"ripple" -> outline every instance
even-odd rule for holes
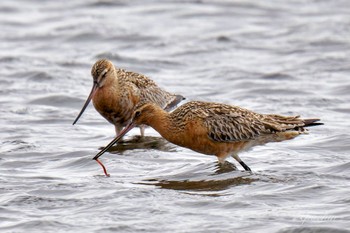
[[[66,40],[69,42],[80,42],[80,43],[88,41],[99,41],[104,39],[102,35],[98,34],[95,32],[84,32],[77,34],[73,35]]]
[[[88,6],[94,8],[95,10],[95,7],[112,7],[116,6],[118,7],[127,5],[126,4],[124,0],[113,1],[107,0],[97,0],[99,1],[95,1],[89,4]]]
[[[292,76],[287,74],[279,73],[270,73],[272,74],[267,74],[263,76],[262,75],[262,79],[271,80],[295,80],[295,77]]]
[[[9,56],[1,56],[0,58],[0,62],[6,64],[15,62],[20,60],[21,59],[15,56],[7,55]]]
[[[69,107],[76,108],[76,107],[81,105],[81,99],[77,98],[78,97],[73,97],[65,95],[49,95],[43,97],[37,98],[33,100],[29,101],[29,104],[40,105],[44,105],[58,107]]]
[[[5,141],[1,142],[1,147],[0,151],[3,153],[6,152],[9,153],[7,152],[17,151],[15,152],[22,151],[30,151],[36,148],[37,147],[33,144],[22,140],[14,140],[12,141]]]
[[[69,225],[66,223],[61,222],[56,220],[31,220],[29,221],[21,221],[21,223],[13,224],[9,226],[5,227],[0,227],[0,229],[5,230],[7,230],[26,229],[26,233],[27,232],[33,231],[34,232],[40,229],[40,231],[52,231],[56,229],[67,230],[72,229],[73,225]]]
[[[47,73],[46,72],[38,71],[36,72],[31,72],[27,74],[28,78],[28,80],[36,82],[44,82],[53,80],[53,77]]]
[[[337,228],[325,227],[292,227],[290,228],[278,231],[275,233],[330,233],[328,232],[337,233],[349,233],[350,231],[342,229]],[[319,221],[322,221],[321,217]],[[325,218],[327,218],[326,216]]]
[[[337,1],[261,1],[247,0],[225,1],[202,1],[194,0],[161,2],[153,1],[97,0],[83,1],[0,1],[0,23],[3,33],[0,37],[0,101],[1,105],[0,132],[0,232],[97,232],[101,231],[160,232],[349,232],[349,151],[350,49],[348,16],[350,7]],[[111,148],[109,156],[103,159],[112,177],[105,177],[96,162],[91,159],[100,146],[106,145],[115,133],[113,127],[94,111],[87,111],[84,124],[73,128],[72,121],[82,106],[90,88],[90,72],[92,63],[99,58],[110,58],[116,66],[156,77],[165,89],[192,98],[234,104],[268,113],[299,114],[303,116],[319,116],[326,125],[310,129],[310,135],[293,140],[257,147],[241,156],[255,169],[253,174],[243,171],[231,157],[224,166],[219,166],[214,156],[205,156],[167,142],[154,131],[147,129],[145,138],[129,136],[121,143]],[[133,135],[140,134],[136,128]]]

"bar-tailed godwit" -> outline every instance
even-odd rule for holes
[[[73,123],[73,125],[76,123],[92,99],[95,109],[109,122],[115,126],[117,136],[121,130],[131,119],[135,106],[142,102],[152,102],[166,110],[170,109],[176,106],[184,97],[180,95],[175,95],[164,90],[157,86],[155,82],[143,75],[133,72],[126,71],[122,69],[116,69],[112,63],[112,62],[106,59],[100,59],[93,66],[91,72],[93,79],[93,87],[84,105],[79,114]],[[142,137],[144,133],[143,128],[140,124],[141,133]]]
[[[150,126],[160,133],[161,136],[174,144],[191,149],[197,152],[209,155],[215,155],[220,163],[223,163],[229,155],[238,161],[246,171],[252,170],[239,158],[238,153],[248,149],[256,145],[262,145],[269,142],[278,142],[291,139],[307,131],[303,127],[318,125],[323,123],[315,123],[320,119],[302,119],[298,116],[284,116],[273,114],[260,114],[240,107],[223,104],[207,102],[193,101],[181,106],[169,113],[153,103],[148,103],[138,106],[134,113],[132,120],[117,137],[94,157],[103,167],[98,158],[130,130],[137,125],[144,124]]]

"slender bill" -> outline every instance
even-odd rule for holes
[[[94,96],[99,86],[97,82],[94,82],[92,89],[82,109],[77,117],[73,123],[73,125],[78,121],[81,115],[82,115],[86,108],[89,104],[91,100]]]
[[[97,154],[95,156],[93,159],[96,160],[102,155],[116,143],[128,132],[133,128],[135,127],[135,124],[132,122],[126,126],[120,133],[117,137],[112,140],[108,145]]]

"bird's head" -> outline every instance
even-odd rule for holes
[[[110,80],[114,77],[113,73],[115,69],[113,63],[106,59],[100,59],[93,65],[91,70],[91,74],[93,78],[93,84],[92,89],[86,101],[77,117],[73,123],[73,125],[78,121],[80,117],[83,113],[88,105],[95,95],[98,90],[108,83],[108,80]]]
[[[96,84],[97,88],[99,88],[103,87],[108,79],[113,78],[114,66],[111,61],[110,61],[106,59],[100,59],[93,65],[91,70],[91,74],[93,78],[94,87]]]

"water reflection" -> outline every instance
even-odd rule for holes
[[[213,175],[216,175],[230,172],[234,171],[238,171],[238,168],[235,166],[236,165],[227,161],[224,162],[226,163],[220,164],[222,163],[217,163],[215,166],[215,171]]]
[[[140,149],[145,150],[153,149],[163,151],[169,152],[173,152],[177,150],[175,145],[160,137],[148,136],[141,137],[140,135],[136,135],[129,139],[125,139],[112,147],[108,150],[108,152],[113,153],[121,153],[128,150]],[[98,148],[103,150],[103,147]],[[108,143],[110,142],[106,142],[106,146]]]
[[[234,177],[229,179],[221,180],[203,180],[199,181],[183,180],[146,180],[146,182],[140,184],[153,185],[166,189],[178,190],[191,191],[220,191],[225,190],[233,186],[241,185],[245,184],[249,184],[257,180],[256,178],[243,177],[237,176],[239,177]]]
[[[206,164],[201,164],[195,167],[188,168],[187,171],[176,174],[172,176],[167,177],[153,178],[147,179],[139,184],[153,185],[161,188],[168,189],[190,191],[220,191],[225,190],[233,186],[249,184],[259,179],[250,172],[242,171],[238,170],[235,165],[226,161],[224,164],[215,163],[214,166]]]
[[[234,164],[227,161],[223,164],[220,164],[216,161],[212,163],[204,163],[191,165],[180,171],[175,174],[169,169],[169,175],[155,178],[148,178],[137,184],[152,185],[167,189],[194,191],[219,191],[227,189],[230,187],[245,184],[249,184],[257,180],[258,180],[252,173],[239,170]],[[109,151],[111,153],[121,153],[128,150],[139,149],[145,150],[150,149],[154,149],[167,152],[172,152],[176,151],[177,146],[168,142],[164,138],[150,136],[142,137],[138,135],[123,141],[112,147]]]

